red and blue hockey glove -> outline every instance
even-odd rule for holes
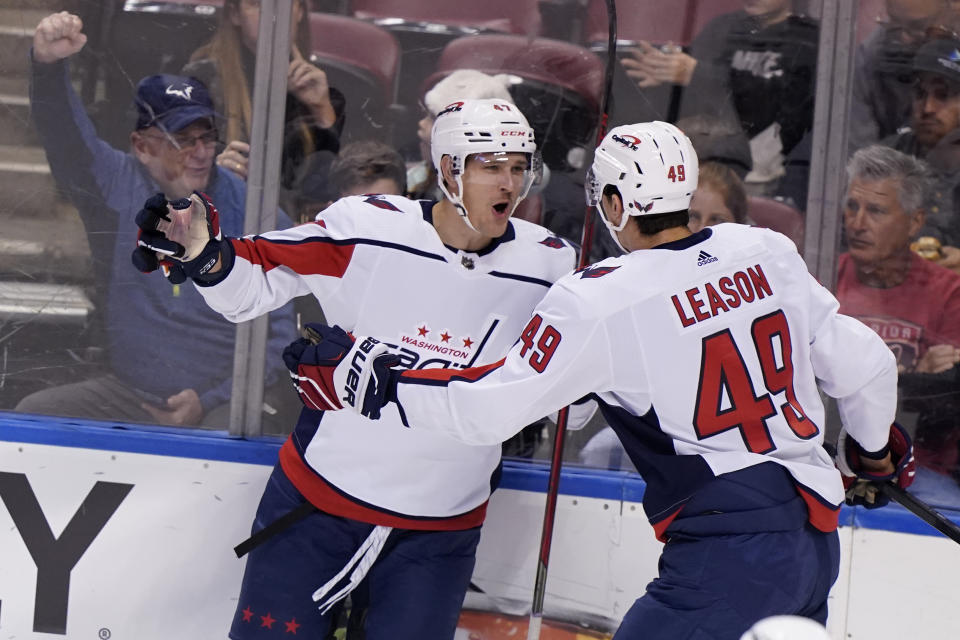
[[[190,197],[168,202],[163,194],[158,193],[148,199],[136,216],[135,222],[139,228],[137,246],[132,255],[133,265],[144,274],[161,268],[171,283],[180,284],[188,277],[201,284],[211,284],[225,277],[232,265],[233,253],[230,243],[223,238],[219,223],[219,212],[206,195],[195,191]],[[210,271],[219,263],[222,267],[215,272]]]
[[[399,372],[392,369],[400,360],[386,345],[371,337],[362,337],[356,340],[340,327],[311,323],[305,326],[306,337],[294,341],[283,351],[283,358],[300,397],[308,408],[320,410],[336,410],[347,408],[371,419],[379,419],[381,410],[389,401],[388,390]]]
[[[835,462],[842,475],[846,496],[846,503],[852,505],[862,505],[868,509],[884,506],[890,501],[887,495],[879,490],[879,485],[886,482],[893,482],[906,489],[914,480],[916,466],[911,438],[904,428],[896,423],[892,423],[890,430],[890,435],[887,446],[877,453],[867,453],[845,430],[841,430],[838,440]],[[868,467],[875,466],[886,457],[889,452],[894,467],[893,472],[873,471]]]

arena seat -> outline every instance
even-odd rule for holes
[[[755,226],[767,228],[783,234],[790,238],[801,252],[803,251],[804,221],[803,213],[787,203],[770,198],[757,196],[748,196],[747,211],[749,218],[754,222]]]
[[[421,96],[418,92],[425,78],[434,71],[441,51],[451,41],[462,36],[491,33],[539,34],[540,25],[539,0],[490,0],[466,3],[443,0],[351,0],[350,9],[354,16],[374,23],[391,31],[398,39],[402,51],[396,102],[405,105],[415,105]],[[413,131],[416,127],[416,118],[411,114],[403,129]]]
[[[395,100],[397,76],[400,59],[400,46],[391,33],[369,22],[346,16],[313,12],[309,16],[313,48],[310,59],[325,71],[330,86],[335,87],[344,94],[346,102],[345,141],[375,137],[389,142],[393,123],[389,109]]]
[[[482,2],[452,2],[445,0],[352,0],[351,9],[358,18],[377,21],[390,28],[401,27],[428,30],[440,25],[531,35],[539,33],[540,17],[538,0],[486,0]]]
[[[534,129],[545,161],[553,170],[580,169],[582,166],[571,166],[571,151],[592,149],[603,81],[604,64],[596,55],[580,46],[557,40],[509,35],[488,34],[459,38],[450,42],[442,52],[435,71],[423,84],[424,91],[455,70],[469,68],[492,74],[509,74],[511,78],[510,93]],[[583,151],[575,151],[573,156],[582,155]]]

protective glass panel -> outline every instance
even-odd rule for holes
[[[836,291],[843,312],[861,319],[881,336],[898,359],[900,393],[898,419],[913,436],[918,466],[917,478],[911,490],[922,499],[942,507],[960,507],[958,455],[960,451],[958,364],[960,360],[960,321],[956,316],[958,275],[957,176],[960,156],[956,153],[960,122],[960,40],[955,32],[960,21],[953,3],[863,3],[857,26],[857,48],[850,108],[848,186],[842,202],[842,232]]]

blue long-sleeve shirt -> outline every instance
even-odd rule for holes
[[[76,206],[85,226],[93,259],[94,273],[106,311],[105,317],[109,363],[115,375],[127,383],[164,398],[190,387],[198,393],[205,412],[228,401],[232,385],[235,326],[208,307],[193,285],[173,286],[158,274],[141,275],[131,264],[130,255],[136,245],[137,227],[133,219],[145,200],[161,189],[134,155],[116,149],[100,139],[69,79],[67,63],[42,64],[31,60],[31,113],[56,182]],[[214,166],[207,192],[218,207],[223,233],[236,237],[242,236],[246,185],[243,180]],[[272,384],[285,372],[279,353],[295,336],[292,302],[270,314],[266,382]],[[291,226],[291,220],[281,211],[276,222],[279,229]]]

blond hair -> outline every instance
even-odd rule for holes
[[[190,57],[191,62],[206,59],[212,60],[216,65],[219,76],[223,100],[222,115],[226,122],[226,141],[238,140],[249,142],[252,136],[252,88],[249,84],[242,64],[242,50],[244,46],[238,29],[230,19],[238,11],[241,0],[226,0],[222,9],[221,20],[215,33],[209,42],[198,49]],[[307,2],[298,0],[302,9],[302,18],[296,27],[296,33],[292,34],[296,46],[305,57],[309,56],[312,49]],[[299,125],[307,154],[314,150],[313,134],[304,122]]]

